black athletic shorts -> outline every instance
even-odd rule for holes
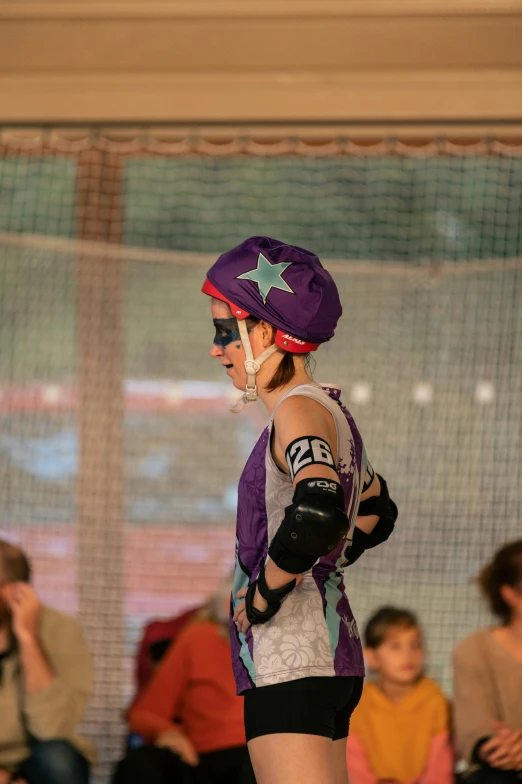
[[[348,736],[350,718],[361,697],[364,678],[353,676],[336,676],[334,677],[310,677],[287,682],[250,689],[244,692],[244,704],[245,726],[247,742],[262,735],[284,733],[296,733],[323,736],[337,741]]]

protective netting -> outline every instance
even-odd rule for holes
[[[440,146],[416,154],[355,155],[354,149],[276,156],[217,156],[130,150],[81,142],[66,147],[7,144],[0,174],[0,534],[25,545],[34,561],[37,590],[48,604],[80,614],[96,658],[97,686],[85,727],[100,750],[102,781],[122,749],[122,709],[131,693],[133,656],[140,627],[150,617],[171,615],[203,600],[232,562],[237,478],[264,418],[261,407],[250,406],[239,418],[226,412],[231,390],[219,364],[208,359],[212,331],[206,298],[198,294],[204,274],[216,254],[252,233],[268,233],[322,253],[339,286],[344,312],[336,338],[317,353],[316,380],[339,383],[364,436],[372,464],[387,477],[402,516],[390,543],[363,558],[347,576],[359,626],[381,602],[401,603],[417,610],[428,634],[431,673],[451,690],[449,654],[453,643],[487,619],[471,579],[495,546],[520,535],[522,396],[522,280],[521,195],[522,159],[512,150],[455,151]]]

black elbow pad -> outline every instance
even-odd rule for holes
[[[270,546],[268,554],[278,567],[292,574],[298,574],[309,570],[319,557],[330,554],[348,534],[349,524],[345,510],[344,491],[338,482],[321,478],[302,479],[296,486],[292,505],[286,508],[284,518]]]
[[[394,522],[396,521],[398,514],[397,506],[390,497],[388,491],[387,484],[383,477],[377,474],[380,482],[380,492],[379,496],[374,496],[360,502],[358,512],[358,516],[365,516],[376,515],[380,518],[388,518]]]
[[[354,530],[352,545],[347,549],[345,554],[349,565],[353,564],[362,554],[365,550],[373,548],[386,541],[393,531],[398,515],[398,508],[389,495],[386,481],[378,474],[381,487],[380,495],[372,497],[361,502],[358,511],[358,516],[379,515],[379,520],[370,534],[366,533],[356,526]]]

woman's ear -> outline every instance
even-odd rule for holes
[[[275,328],[264,321],[262,319],[259,323],[260,335],[262,342],[263,348],[267,348],[273,344],[275,340]]]
[[[504,585],[500,586],[500,595],[504,601],[512,610],[516,607],[520,600],[520,591],[508,585]]]

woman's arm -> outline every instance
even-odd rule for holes
[[[317,401],[301,396],[293,396],[282,402],[276,411],[274,418],[274,437],[272,447],[273,458],[278,466],[284,471],[289,472],[287,449],[289,445],[304,437],[311,436],[326,442],[332,451],[333,466],[317,463],[305,465],[294,478],[294,489],[301,479],[321,477],[340,481],[335,469],[337,458],[337,433],[334,420],[330,412]],[[363,490],[360,499],[359,513],[356,519],[352,545],[346,554],[348,564],[353,564],[365,550],[370,549],[387,540],[392,533],[398,514],[397,506],[389,497],[387,485],[384,479],[375,472],[369,486]],[[292,577],[289,572],[277,571],[274,564],[269,560],[266,568],[267,582],[273,581],[274,586],[280,587],[286,584]]]
[[[314,437],[324,440],[329,445],[333,458],[333,465],[327,462],[304,465],[299,471],[299,479],[294,477],[294,489],[297,481],[305,478],[317,476],[328,478],[339,479],[335,469],[335,465],[337,458],[337,430],[333,416],[327,408],[317,401],[302,395],[295,395],[281,402],[274,415],[274,434],[272,446],[272,454],[279,467],[287,473],[290,473],[286,451],[291,443],[301,438]]]
[[[373,548],[386,541],[393,532],[398,515],[398,508],[389,495],[386,481],[379,474],[375,474],[369,486],[362,493],[351,544],[345,552],[347,559],[345,565],[351,565],[356,562],[365,551]]]
[[[370,515],[357,515],[355,526],[367,534],[371,534],[379,520],[379,515],[374,514]],[[381,492],[381,485],[379,476],[375,473],[369,486],[361,494],[360,501],[361,503],[371,498],[378,497]]]
[[[330,446],[333,460],[333,466],[326,463],[315,463],[303,466],[295,476],[293,482],[293,490],[301,480],[309,478],[324,478],[339,482],[339,478],[335,468],[337,457],[337,433],[335,423],[331,414],[325,407],[313,399],[302,396],[292,396],[281,403],[277,409],[274,418],[274,436],[272,450],[274,462],[289,475],[290,470],[285,457],[286,450],[291,443],[302,438],[311,436],[323,440]],[[270,557],[266,565],[266,580],[269,587],[273,589],[282,587],[295,578],[297,574],[285,571],[277,566]]]
[[[493,723],[501,719],[495,709],[494,686],[489,668],[483,660],[483,655],[475,635],[457,646],[453,655],[453,692],[454,726],[457,750],[460,756],[471,763],[474,751],[480,741],[488,739],[493,733]]]
[[[250,623],[264,623],[276,614],[284,596],[293,589],[303,573],[311,569],[316,560],[338,544],[346,534],[349,526],[345,510],[345,497],[335,468],[337,456],[337,430],[332,416],[326,408],[312,399],[301,396],[293,396],[282,402],[275,413],[272,452],[275,463],[293,478],[294,495],[292,504],[285,509],[282,522],[269,548],[269,557],[257,580],[237,594],[238,599],[245,598],[245,603],[237,606],[234,616],[238,630],[245,635]]]

